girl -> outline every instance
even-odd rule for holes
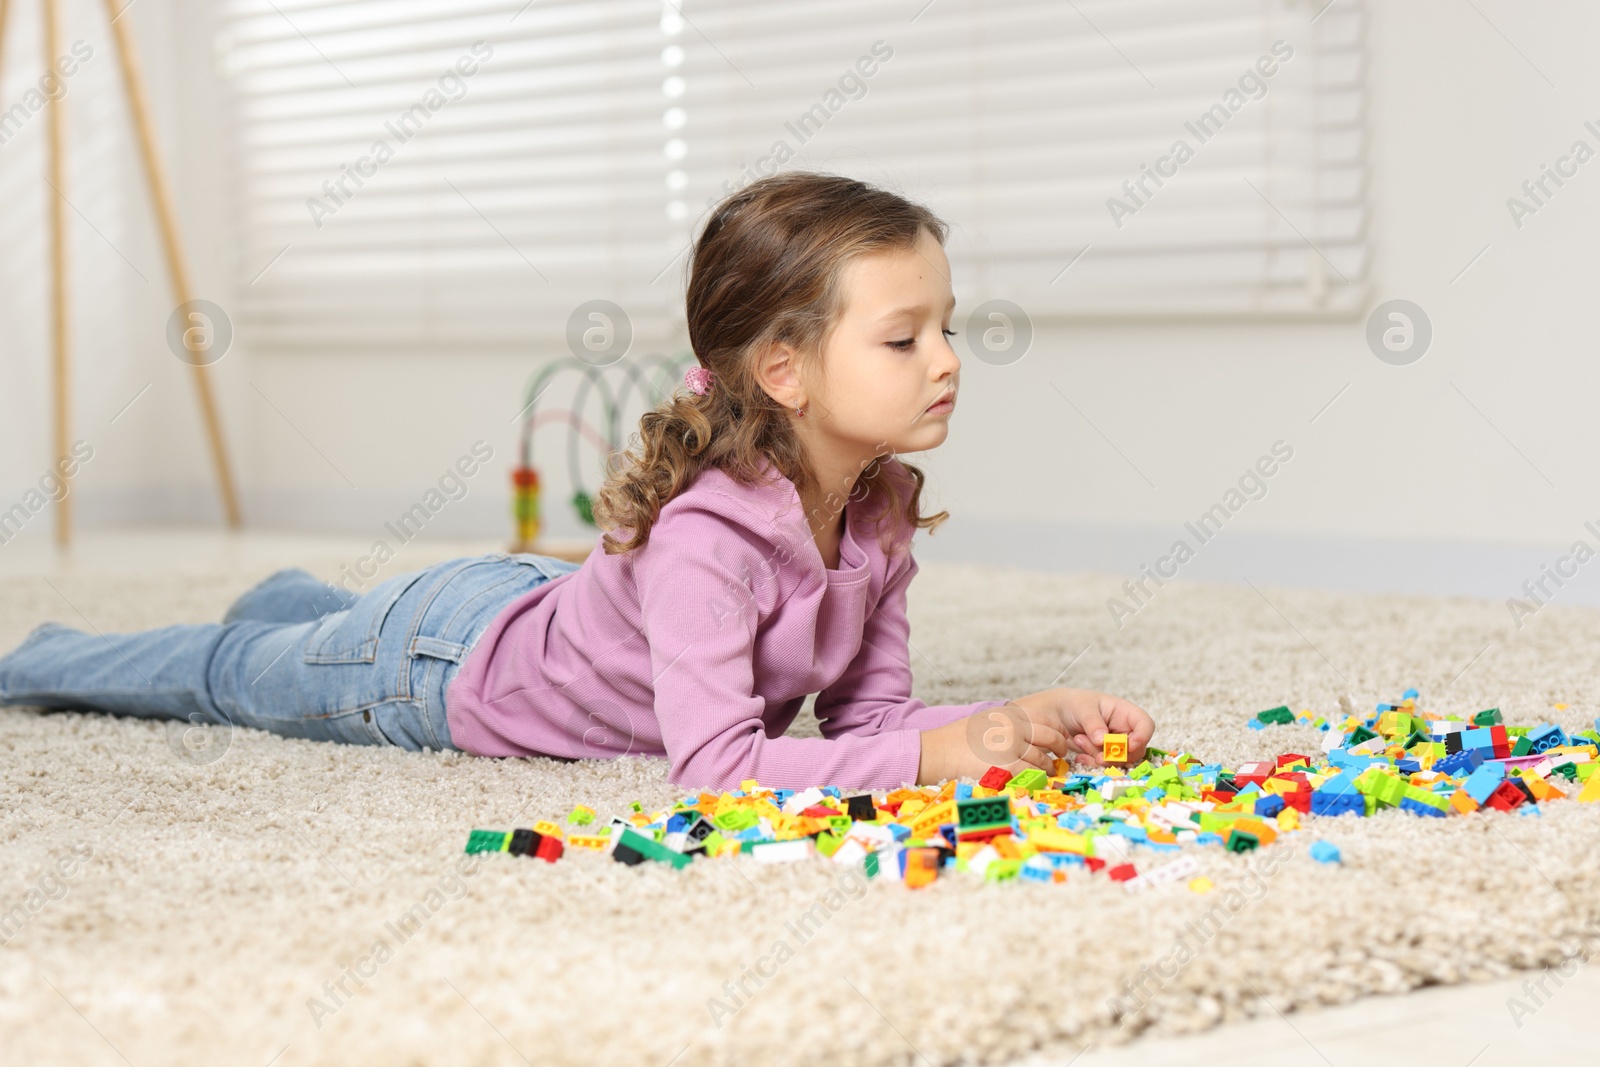
[[[960,362],[947,340],[953,304],[942,222],[921,206],[852,179],[799,172],[757,181],[719,205],[695,245],[687,294],[687,327],[699,364],[685,375],[688,388],[643,417],[633,448],[614,459],[595,511],[604,532],[582,567],[530,553],[459,559],[389,579],[358,598],[295,569],[276,573],[244,595],[218,624],[182,625],[108,638],[47,622],[0,662],[0,703],[79,708],[259,728],[294,737],[509,756],[665,755],[674,784],[724,790],[752,777],[767,787],[841,786],[884,789],[981,774],[990,766],[1053,768],[1054,757],[1083,757],[1096,766],[1105,732],[1128,734],[1128,760],[1139,762],[1154,725],[1134,704],[1097,692],[1056,688],[1008,700],[931,707],[911,697],[906,590],[919,567],[909,551],[914,530],[936,528],[949,514],[921,515],[922,472],[894,457],[943,443],[956,400]],[[811,692],[822,738],[783,736]]]

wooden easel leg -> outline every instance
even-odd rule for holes
[[[121,18],[130,0],[104,0],[119,55],[123,77],[174,292],[179,304],[187,304],[194,297],[180,241],[172,196],[156,147],[149,107],[138,57],[127,22]],[[192,364],[195,384],[228,525],[236,528],[241,525],[240,512],[207,367]]]
[[[70,543],[72,528],[72,499],[69,480],[58,460],[68,455],[70,396],[69,354],[70,348],[66,257],[64,151],[64,92],[50,99],[47,129],[47,170],[51,188],[48,193],[49,209],[53,351],[53,451],[51,462],[63,480],[63,494],[56,504],[56,542],[63,547]],[[59,0],[42,0],[45,69],[52,72],[59,52]]]
[[[4,53],[5,37],[10,0],[0,0],[0,83],[3,83],[4,63]]]

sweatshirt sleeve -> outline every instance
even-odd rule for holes
[[[1003,698],[970,704],[930,706],[911,696],[912,676],[909,661],[909,622],[906,609],[908,585],[920,568],[909,550],[899,556],[903,562],[891,574],[875,608],[865,621],[861,648],[840,678],[817,696],[814,710],[825,738],[880,735],[910,729],[918,731],[932,729],[1006,702]]]
[[[765,787],[798,789],[813,786],[889,789],[915,782],[920,764],[920,737],[916,728],[876,730],[867,735],[821,738],[769,737],[766,731],[764,699],[755,694],[754,657],[759,611],[753,585],[775,571],[792,551],[706,512],[682,511],[659,521],[633,564],[642,625],[650,650],[654,706],[669,764],[668,781],[691,788],[736,789],[741,780],[755,778]]]

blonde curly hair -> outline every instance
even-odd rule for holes
[[[800,171],[759,180],[721,201],[694,245],[686,298],[686,316],[691,345],[700,365],[711,372],[715,382],[704,396],[683,390],[643,416],[632,447],[609,458],[610,471],[594,502],[606,554],[626,553],[645,545],[663,506],[690,485],[704,468],[718,468],[745,485],[756,484],[766,460],[794,483],[803,500],[820,486],[787,410],[764,391],[757,377],[758,356],[774,343],[789,343],[798,353],[804,370],[820,375],[824,341],[845,307],[839,279],[847,263],[866,254],[912,247],[924,229],[943,244],[949,228],[924,206],[854,179]],[[858,475],[849,500],[879,499],[883,505],[868,513],[889,552],[905,547],[916,529],[933,529],[949,518],[947,510],[926,517],[919,512],[924,472],[890,455],[889,463],[878,457]],[[885,528],[882,519],[889,514],[905,519]],[[612,536],[618,529],[631,532],[625,540]]]

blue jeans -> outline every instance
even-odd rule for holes
[[[148,718],[187,720],[195,724],[252,727],[291,737],[359,744],[392,744],[409,750],[452,749],[444,696],[462,661],[500,610],[522,594],[580,565],[529,553],[497,554],[451,560],[391,578],[358,595],[320,581],[302,570],[280,570],[238,598],[220,624],[182,624],[129,634],[84,633],[55,623],[44,623],[0,661],[0,704],[95,710]]]

